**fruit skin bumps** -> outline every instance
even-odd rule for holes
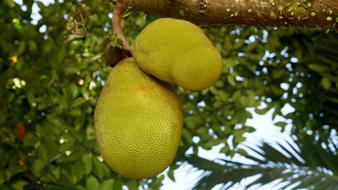
[[[201,90],[209,87],[218,80],[221,74],[222,66],[222,58],[220,54],[200,28],[190,22],[183,20],[168,18],[162,18],[156,20],[145,27],[137,37],[134,42],[132,52],[135,59],[140,68],[145,72],[156,77],[164,81],[178,85],[190,90]]]
[[[172,91],[141,71],[135,63],[134,59],[127,58],[115,66],[110,73],[98,100],[94,116],[94,125],[96,131],[97,143],[104,160],[114,171],[124,176],[138,179],[151,177],[160,173],[167,167],[174,158],[181,138],[183,117],[180,106],[175,94]]]

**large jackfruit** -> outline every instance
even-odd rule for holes
[[[147,75],[139,69],[132,57],[122,61],[114,67],[110,73],[98,100],[94,116],[94,123],[98,146],[104,160],[114,171],[124,176],[138,179],[151,177],[160,173],[167,167],[174,158],[180,141],[182,129],[182,114],[180,104],[175,95],[170,89],[162,85],[155,79]]]
[[[162,18],[156,20],[145,27],[137,37],[133,44],[132,54],[140,68],[145,72],[156,77],[164,81],[178,85],[190,90],[201,90],[209,87],[215,83],[219,78],[222,70],[222,58],[220,54],[200,28],[190,22],[183,20],[168,18]]]

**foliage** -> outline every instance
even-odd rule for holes
[[[237,183],[248,177],[255,176],[254,181],[243,185],[245,189],[258,185],[262,186],[275,181],[274,186],[280,189],[322,189],[333,190],[338,187],[338,165],[337,160],[338,152],[338,148],[337,144],[332,143],[332,138],[330,143],[318,141],[315,140],[314,135],[303,139],[297,139],[293,142],[287,142],[274,146],[267,143],[264,143],[258,147],[247,147],[257,155],[249,155],[245,156],[245,163],[241,162],[236,162],[229,160],[218,160],[223,163],[218,163],[202,158],[194,156],[187,159],[189,163],[205,171],[202,177],[200,178],[195,187],[197,189],[210,189],[217,185],[222,184],[221,189],[226,189],[232,187]]]
[[[26,0],[20,5],[10,0],[0,1],[0,183],[0,189],[40,189],[86,189],[120,189],[124,185],[131,189],[135,189],[139,186],[145,189],[159,189],[165,174],[146,180],[136,181],[119,177],[105,165],[96,148],[93,127],[93,112],[98,96],[110,67],[105,65],[104,52],[110,37],[111,20],[109,16],[111,4],[107,1],[92,0],[79,2],[57,0],[48,6],[38,1]],[[318,133],[325,139],[337,125],[336,121],[337,87],[337,54],[336,49],[337,35],[333,33],[325,34],[319,30],[280,28],[264,28],[228,26],[224,27],[204,28],[207,34],[222,54],[224,65],[222,77],[214,86],[201,92],[194,92],[176,88],[181,100],[185,116],[185,121],[182,142],[175,161],[186,160],[186,150],[192,149],[194,154],[198,155],[198,148],[210,149],[219,144],[223,145],[221,152],[231,156],[238,152],[245,155],[245,151],[237,146],[246,139],[242,136],[256,129],[246,125],[246,120],[252,116],[247,107],[255,107],[257,112],[262,114],[274,108],[274,116],[282,114],[281,110],[287,102],[297,109],[294,113],[284,116],[293,120],[295,133],[301,136],[309,132]],[[125,15],[123,26],[128,40],[132,41],[142,28],[156,17],[135,12]],[[32,11],[40,8],[41,20],[32,19]],[[167,173],[173,180],[173,171],[179,166],[174,162]],[[282,88],[284,83],[288,85],[287,89]],[[286,124],[278,123],[282,128]]]
[[[338,123],[337,121],[338,113],[336,109],[338,105],[338,63],[338,53],[336,50],[338,46],[338,38],[337,34],[329,35],[321,34],[310,38],[307,36],[294,36],[300,42],[295,51],[296,54],[303,54],[299,64],[293,64],[294,73],[291,79],[292,81],[288,90],[287,89],[288,98],[281,101],[283,104],[288,103],[295,108],[296,112],[286,115],[286,118],[290,118],[295,126],[300,126],[293,129],[298,135],[303,136],[310,132],[318,132],[322,139],[327,139],[333,129],[337,130]],[[299,51],[303,48],[303,52]]]

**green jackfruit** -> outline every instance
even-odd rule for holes
[[[108,77],[97,103],[94,115],[94,123],[97,141],[98,146],[104,160],[114,171],[124,176],[138,179],[151,177],[160,173],[170,164],[174,158],[180,142],[183,123],[183,117],[180,104],[174,92],[143,72],[135,63],[134,59],[129,58],[120,62],[113,68]]]
[[[190,90],[201,90],[209,87],[215,83],[220,77],[222,68],[222,58],[220,54],[200,28],[190,22],[183,20],[168,18],[161,18],[147,25],[136,38],[133,44],[132,54],[140,68],[145,72],[167,82],[178,85]]]

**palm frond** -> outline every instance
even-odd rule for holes
[[[196,156],[188,156],[187,161],[194,166],[205,171],[195,185],[195,189],[210,189],[216,185],[223,184],[222,190],[233,186],[246,178],[256,176],[255,180],[244,185],[246,189],[255,185],[265,185],[274,182],[282,189],[286,188],[293,189],[299,189],[303,188],[312,189],[338,190],[338,157],[336,144],[329,147],[328,143],[316,141],[314,137],[306,137],[301,140],[297,140],[293,143],[287,142],[283,144],[279,143],[275,146],[265,143],[257,147],[247,147],[249,152],[255,153],[256,156],[252,155],[244,156],[249,160],[255,164],[249,164],[242,162],[237,162],[229,160],[221,159],[216,162],[212,161]]]

